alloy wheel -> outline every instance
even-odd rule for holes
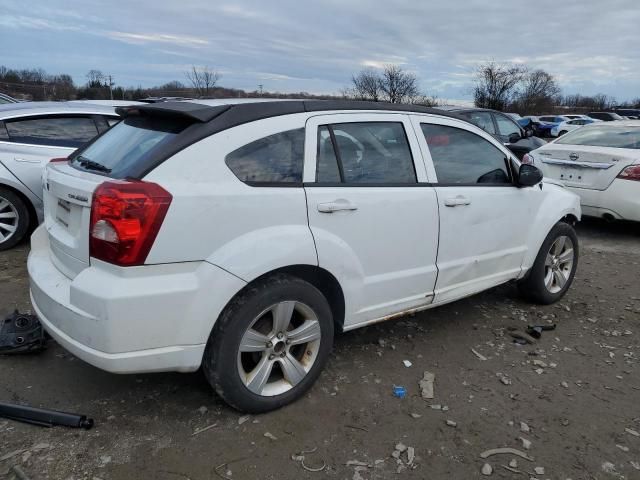
[[[14,235],[18,227],[19,219],[19,215],[15,206],[8,200],[0,196],[0,243],[7,241]]]
[[[313,366],[318,355],[321,339],[321,330],[317,315],[309,306],[297,301],[283,301],[269,307],[255,317],[242,337],[239,347],[237,363],[238,373],[245,386],[254,394],[262,396],[273,396],[282,394],[292,389],[303,380]]]
[[[545,273],[544,282],[548,291],[555,294],[562,290],[570,278],[572,273],[574,262],[574,248],[573,241],[567,236],[560,236],[555,240],[546,256],[545,265]]]

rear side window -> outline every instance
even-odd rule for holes
[[[9,136],[9,140],[13,142],[37,145],[68,147],[77,148],[94,138],[98,133],[94,120],[88,117],[48,117],[44,118],[32,118],[8,121],[4,122]]]
[[[189,124],[175,119],[156,117],[132,116],[121,121],[107,131],[93,143],[83,150],[74,155],[71,163],[74,167],[91,171],[95,173],[109,174],[109,176],[116,178],[122,178],[127,176],[127,172],[138,162],[143,162],[150,155],[168,146],[171,142]]]
[[[431,124],[420,124],[429,148],[439,183],[444,184],[512,184],[505,154],[485,139],[471,132],[454,127]]]
[[[346,123],[323,126],[319,128],[317,171],[317,182],[338,182],[350,184],[404,184],[417,183],[416,175],[410,148],[402,122],[362,122],[360,123]]]
[[[226,164],[241,181],[251,184],[288,183],[301,183],[304,159],[304,127],[279,133],[265,137],[250,143],[228,154],[225,159]]]
[[[520,129],[518,125],[517,125],[511,120],[501,115],[496,114],[495,117],[498,127],[500,135],[507,137],[515,133],[520,135]]]
[[[634,127],[612,126],[591,124],[590,126],[578,129],[563,136],[555,142],[559,144],[574,145],[595,146],[619,148],[634,149],[640,149],[640,127]]]

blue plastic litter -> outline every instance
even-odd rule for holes
[[[399,398],[405,398],[407,393],[406,388],[402,386],[393,386],[393,395]]]

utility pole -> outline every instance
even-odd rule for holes
[[[109,82],[110,98],[112,101],[113,99],[113,93],[112,88],[113,84],[114,84],[112,80],[112,76],[110,75],[108,75]]]

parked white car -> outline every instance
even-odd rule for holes
[[[229,404],[243,411],[260,412],[278,408],[300,397],[314,383],[330,354],[335,330],[347,331],[404,314],[434,307],[516,279],[527,297],[542,304],[559,300],[570,286],[578,263],[578,240],[571,224],[581,216],[578,197],[559,185],[541,183],[541,171],[530,165],[521,165],[508,149],[488,133],[455,115],[422,107],[360,102],[284,101],[234,104],[205,101],[161,103],[117,110],[126,118],[66,162],[49,163],[44,174],[45,223],[34,232],[28,263],[33,307],[48,332],[63,346],[83,360],[110,372],[194,371],[201,367],[210,383]]]
[[[592,119],[573,119],[561,123],[552,127],[550,133],[552,137],[556,137],[561,136],[582,126],[598,122],[598,120]]]
[[[110,108],[86,103],[58,102],[30,102],[0,105],[0,251],[13,247],[35,226],[43,220],[41,177],[44,165],[54,158],[64,158],[119,120],[114,108]]]
[[[559,138],[553,142],[531,152],[523,161],[531,163],[539,167],[546,177],[561,181],[571,190],[581,196],[582,208],[584,215],[600,217],[611,220],[618,219],[640,221],[640,120],[629,120],[628,121],[600,122],[584,126]]]

